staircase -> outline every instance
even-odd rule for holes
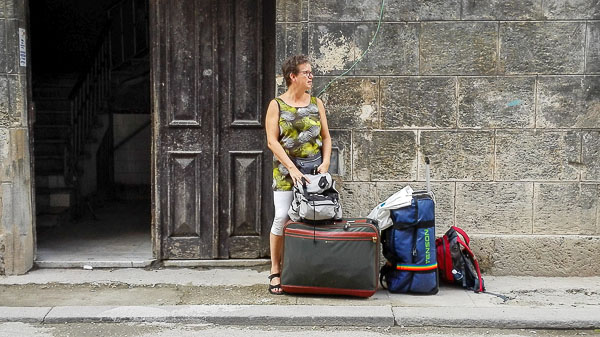
[[[110,184],[110,181],[99,181],[100,177],[111,179],[104,171],[113,169],[109,154],[113,151],[110,106],[132,79],[148,76],[148,12],[146,2],[123,0],[106,11],[111,22],[104,31],[98,43],[97,54],[88,72],[81,74],[58,74],[45,76],[34,81],[33,91],[36,113],[34,128],[34,145],[37,227],[57,226],[78,214],[84,206],[84,197],[94,193],[98,185]]]
[[[67,163],[68,137],[71,126],[71,103],[68,96],[77,80],[77,74],[59,74],[45,77],[34,82],[33,98],[36,109],[36,118],[34,126],[34,141],[36,200],[37,224],[42,227],[48,227],[56,225],[68,217],[68,211],[74,201],[74,188],[65,182],[65,172]]]

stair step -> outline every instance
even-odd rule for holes
[[[43,176],[48,175],[60,175],[64,174],[64,168],[57,169],[43,168],[38,167],[38,165],[36,165],[35,170],[35,175],[39,175]]]
[[[36,157],[41,156],[53,155],[56,156],[63,156],[66,148],[66,141],[54,142],[50,143],[41,141],[35,141],[34,146],[34,153]]]
[[[34,139],[41,139],[45,140],[49,139],[58,140],[62,140],[67,139],[69,134],[70,126],[66,125],[37,125],[37,123],[34,127]]]
[[[70,210],[70,208],[66,207],[47,207],[49,208],[45,209],[43,213],[38,212],[38,214],[61,214]]]
[[[37,188],[45,188],[49,189],[56,188],[63,188],[67,187],[66,185],[64,176],[62,174],[42,175],[37,174],[35,178]]]
[[[67,223],[71,217],[71,209],[68,207],[47,207],[44,212],[36,214],[36,225],[38,228],[42,227],[47,228],[60,226]]]
[[[39,210],[39,212],[44,212],[50,207],[68,207],[72,206],[73,202],[73,188],[66,187],[62,188],[41,188],[36,188],[36,200],[40,199],[39,200],[40,204],[36,204],[36,206]]]
[[[48,87],[33,87],[33,97],[37,99],[64,99],[68,98],[73,88],[71,87],[46,86]]]
[[[69,100],[61,99],[57,99],[53,100],[49,99],[37,100],[34,97],[34,101],[36,110],[43,110],[66,111],[71,111],[71,103]]]
[[[65,124],[70,124],[71,120],[71,115],[70,111],[57,111],[46,110],[42,111],[36,111],[36,125],[40,125]]]
[[[36,172],[39,167],[40,172],[46,171],[47,172],[64,172],[64,158],[61,156],[36,156],[35,158]]]

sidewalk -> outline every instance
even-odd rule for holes
[[[207,269],[171,268],[153,270],[135,269],[96,269],[92,270],[70,269],[40,269],[21,276],[0,276],[0,322],[64,323],[69,322],[137,322],[141,321],[210,323],[228,325],[295,325],[316,326],[342,325],[365,326],[437,326],[460,327],[581,329],[600,328],[600,277],[576,278],[553,278],[484,276],[488,293],[478,294],[455,287],[442,286],[438,295],[428,296],[393,294],[381,289],[370,299],[324,296],[270,295],[267,291],[267,272],[264,267],[248,268],[221,268]]]

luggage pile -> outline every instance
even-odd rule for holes
[[[284,292],[295,293],[345,295],[368,297],[376,292],[379,282],[392,293],[437,294],[440,280],[480,292],[485,290],[477,261],[469,246],[469,237],[460,228],[452,227],[443,237],[436,239],[435,230],[435,199],[429,183],[429,159],[426,157],[426,191],[414,191],[408,186],[393,195],[373,209],[366,219],[343,219],[337,190],[330,174],[309,176],[310,184],[303,180],[303,185],[294,187],[294,199],[289,211],[291,220],[284,226],[281,286]],[[379,261],[380,248],[387,261],[380,269]]]

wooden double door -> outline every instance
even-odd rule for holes
[[[150,0],[151,69],[153,110],[153,200],[154,246],[159,259],[255,258],[267,255],[270,224],[272,217],[272,153],[267,149],[264,131],[264,119],[267,104],[274,92],[274,1],[246,0]]]

